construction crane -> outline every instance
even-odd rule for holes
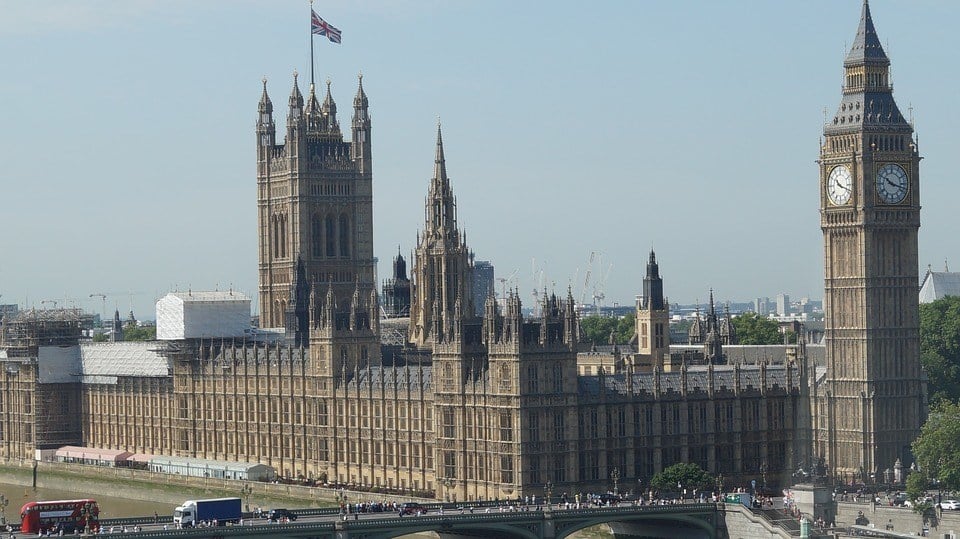
[[[92,298],[97,297],[101,298],[102,303],[101,316],[101,324],[106,316],[105,306],[105,302],[107,295],[104,293],[92,293],[87,297]]]
[[[501,298],[506,299],[506,295],[507,283],[512,282],[519,270],[515,269],[510,275],[510,276],[505,278],[501,277],[496,279],[501,283]]]
[[[586,294],[589,287],[593,264],[596,256],[596,251],[591,251],[585,274],[584,282],[581,291],[579,299],[579,304],[581,305],[585,304]]]
[[[532,311],[534,317],[539,316],[539,313],[541,301],[538,291],[544,287],[544,270],[542,266],[538,269],[536,263],[536,259],[532,258],[532,280],[534,284],[532,295],[533,300]]]
[[[605,272],[601,272],[600,279],[595,283],[592,297],[596,314],[599,316],[603,299],[605,299],[605,284],[608,277],[613,266],[613,263],[610,263]],[[602,267],[602,258],[600,264]]]

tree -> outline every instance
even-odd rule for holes
[[[618,344],[626,344],[632,339],[636,330],[636,321],[634,313],[629,313],[619,319],[616,331],[616,340]]]
[[[156,326],[136,326],[131,324],[123,328],[123,339],[126,341],[149,341],[156,340]]]
[[[655,489],[663,491],[671,491],[685,489],[691,490],[696,489],[702,490],[709,489],[713,486],[714,482],[713,477],[696,464],[692,463],[677,463],[654,475],[650,482],[650,486]]]
[[[930,399],[933,404],[944,401],[960,402],[960,297],[949,296],[930,303],[920,305],[920,339],[921,363],[929,378],[929,387]]]
[[[635,317],[632,313],[620,318],[606,317],[594,315],[583,317],[581,321],[585,341],[597,345],[605,345],[609,344],[611,333],[614,335],[614,340],[616,344],[626,344],[633,336],[635,329]]]
[[[940,488],[947,490],[960,489],[960,405],[943,400],[932,409],[926,422],[921,429],[921,434],[912,444],[913,452],[922,474],[931,480],[938,481]]]
[[[748,345],[774,345],[783,343],[783,336],[779,330],[779,325],[776,321],[766,317],[760,316],[756,313],[751,312],[747,312],[732,319],[739,344]]]

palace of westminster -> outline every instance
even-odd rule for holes
[[[474,259],[459,224],[439,127],[422,231],[417,235],[410,279],[400,255],[382,295],[377,292],[373,246],[373,186],[371,120],[361,78],[354,98],[349,142],[343,135],[329,85],[321,103],[312,84],[305,99],[294,77],[280,143],[266,81],[259,104],[256,139],[260,327],[248,335],[187,337],[146,342],[95,343],[82,339],[78,320],[31,310],[4,320],[0,356],[0,458],[30,460],[39,451],[71,445],[144,454],[264,463],[284,477],[352,485],[432,492],[439,498],[466,500],[541,495],[549,483],[555,491],[608,490],[613,475],[624,485],[645,485],[656,472],[677,462],[692,462],[733,485],[756,479],[782,485],[813,461],[837,479],[866,481],[899,463],[911,464],[910,448],[927,414],[925,376],[920,369],[918,300],[919,154],[911,127],[894,102],[887,60],[865,1],[856,37],[844,62],[845,82],[836,116],[825,126],[818,160],[825,275],[824,344],[780,347],[780,356],[744,362],[725,352],[732,340],[729,321],[711,311],[700,327],[702,349],[671,353],[668,308],[655,255],[651,251],[637,306],[634,344],[597,351],[581,344],[579,316],[571,293],[544,296],[535,318],[524,315],[516,292],[498,300],[473,294]],[[409,310],[409,318],[382,319],[381,311]]]

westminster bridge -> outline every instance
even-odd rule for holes
[[[296,522],[277,524],[258,519],[246,519],[243,525],[211,528],[185,529],[163,529],[151,519],[119,519],[101,522],[104,527],[114,526],[119,530],[121,522],[130,526],[122,537],[136,538],[169,537],[234,539],[272,537],[304,539],[390,539],[418,532],[437,532],[443,539],[491,537],[510,539],[563,539],[580,530],[601,524],[610,524],[618,535],[655,538],[681,537],[712,539],[725,537],[723,517],[716,503],[690,503],[674,505],[624,505],[608,507],[507,511],[479,509],[462,513],[458,510],[400,517],[392,513],[333,515],[327,511],[303,510],[296,511],[300,516]],[[134,522],[143,522],[141,532],[132,532]]]

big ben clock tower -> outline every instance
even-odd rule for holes
[[[875,31],[868,4],[865,0],[855,41],[844,62],[845,75],[842,100],[834,118],[825,126],[820,158],[821,225],[825,250],[825,331],[827,374],[822,400],[817,403],[819,420],[814,451],[825,459],[835,476],[868,482],[900,459],[906,466],[913,461],[909,446],[918,434],[926,409],[919,359],[918,272],[918,231],[920,224],[919,156],[911,124],[904,119],[894,100],[889,75],[890,62]]]

